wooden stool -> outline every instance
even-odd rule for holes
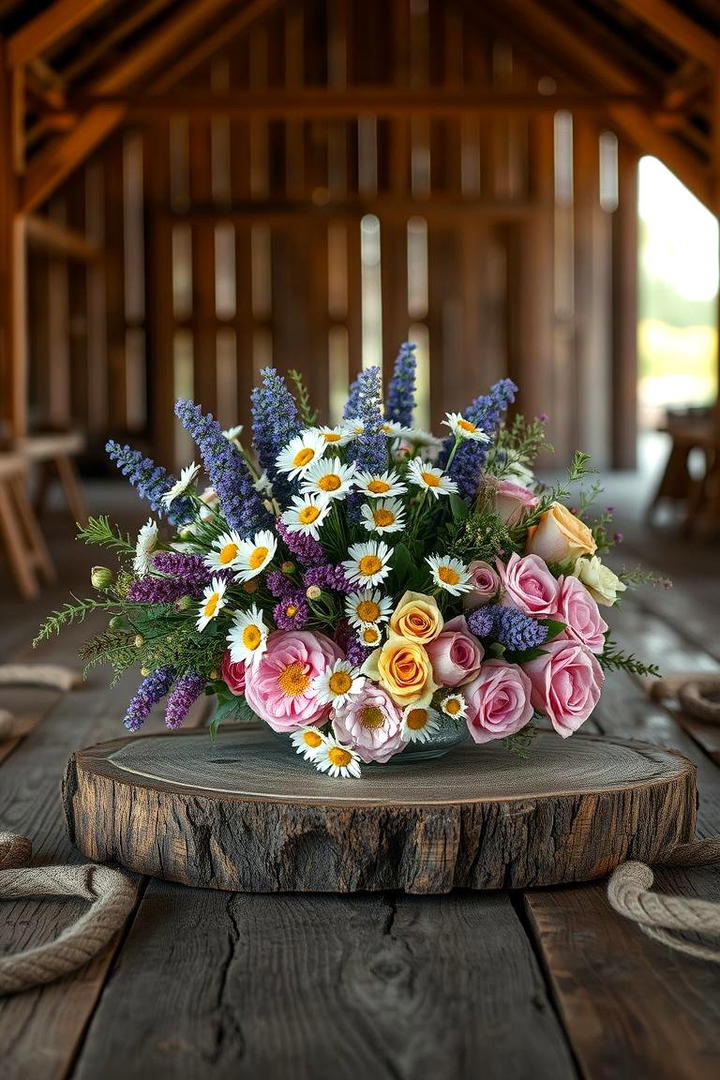
[[[84,436],[78,432],[29,435],[14,442],[14,449],[25,457],[30,463],[38,465],[40,470],[39,485],[36,501],[36,512],[41,513],[50,483],[54,478],[58,479],[62,487],[66,503],[74,521],[82,525],[87,522],[88,512],[86,501],[73,459],[85,446]]]
[[[36,571],[48,582],[55,580],[55,570],[27,494],[27,462],[21,455],[12,453],[0,453],[0,534],[4,542],[8,560],[18,587],[24,597],[34,597],[38,591]]]

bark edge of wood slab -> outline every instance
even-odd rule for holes
[[[70,840],[90,859],[117,862],[133,871],[194,886],[249,892],[347,892],[397,889],[416,894],[446,893],[454,888],[507,889],[585,881],[603,876],[629,857],[652,863],[695,834],[697,795],[694,764],[678,752],[627,740],[580,734],[564,741],[552,732],[538,734],[526,760],[517,760],[498,743],[457,745],[443,758],[426,763],[365,767],[362,780],[335,781],[315,771],[263,727],[223,730],[213,744],[206,730],[125,738],[77,751],[69,760],[63,782],[63,799]]]

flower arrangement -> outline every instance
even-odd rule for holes
[[[533,476],[532,465],[545,442],[545,418],[505,420],[518,388],[505,378],[459,413],[448,413],[442,440],[414,427],[415,347],[408,343],[399,352],[383,407],[380,369],[363,370],[351,387],[341,424],[319,425],[299,374],[290,372],[294,393],[275,369],[266,369],[252,396],[252,445],[189,401],[177,401],[176,416],[195,441],[202,464],[183,469],[178,480],[134,449],[110,441],[106,451],[154,512],[133,542],[103,517],[91,519],[80,538],[111,547],[119,554],[120,570],[94,567],[91,580],[99,596],[70,603],[47,619],[39,639],[101,608],[109,617],[108,627],[89,642],[84,653],[89,665],[109,661],[118,675],[138,663],[144,680],[126,709],[125,724],[134,733],[163,697],[168,728],[180,726],[194,701],[205,692],[218,696],[212,734],[222,721],[256,716],[284,736],[311,765],[333,777],[357,777],[366,763],[386,763],[409,748],[461,733],[480,743],[501,739],[522,752],[541,716],[565,739],[582,725],[598,702],[607,668],[652,671],[611,642],[599,605],[614,605],[634,576],[615,574],[599,557],[610,546],[609,513],[588,517],[596,486],[573,513],[562,502],[588,469],[588,456],[576,453],[567,484],[548,489]],[[204,471],[210,486],[198,485]]]

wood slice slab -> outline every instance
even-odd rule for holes
[[[125,738],[79,751],[68,762],[62,790],[71,840],[90,859],[115,861],[132,870],[186,884],[247,892],[401,890],[412,893],[444,893],[457,886],[475,889],[514,888],[587,880],[604,875],[628,857],[650,862],[694,836],[697,800],[694,764],[678,753],[639,743],[579,734],[563,742],[555,733],[539,733],[526,760],[520,760],[498,744],[462,743],[440,760],[364,768],[361,780],[336,780],[319,773],[289,750],[287,743],[263,729],[225,729],[213,744],[206,732]]]

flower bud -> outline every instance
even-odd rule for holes
[[[177,612],[184,612],[190,609],[194,604],[192,597],[188,595],[184,595],[175,602],[174,607]]]
[[[322,592],[321,588],[316,585],[312,585],[307,588],[306,593],[307,598],[311,600],[316,600],[321,596]]]
[[[296,566],[294,562],[290,561],[284,561],[281,566],[281,572],[286,575],[291,575],[295,572]]]
[[[146,666],[142,666],[140,670],[140,674],[144,677],[146,677],[151,673],[151,669]]]
[[[137,648],[141,648],[144,643],[144,638],[139,634],[134,637],[134,644]]]
[[[258,591],[258,582],[252,579],[243,583],[243,590],[245,593],[252,594]]]
[[[94,566],[91,571],[91,582],[94,588],[100,590],[104,590],[110,587],[114,581],[114,574],[109,568],[101,566]]]
[[[125,618],[121,615],[116,615],[111,618],[109,622],[109,627],[114,630],[121,629],[125,626]]]
[[[213,682],[219,679],[219,672],[216,670],[214,670],[210,672],[210,678]]]

